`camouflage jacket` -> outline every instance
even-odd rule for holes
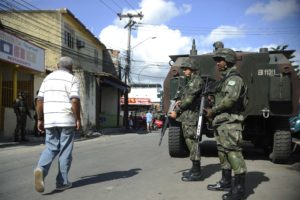
[[[197,74],[193,74],[189,79],[186,84],[184,90],[183,88],[182,94],[179,99],[181,102],[180,106],[175,109],[176,112],[179,117],[175,120],[182,122],[188,123],[192,125],[196,125],[198,118],[199,109],[200,103],[200,96],[203,85],[203,81],[201,77]]]
[[[21,99],[17,98],[14,102],[13,106],[15,114],[18,116],[25,116],[27,115],[31,117],[28,107],[24,99]]]
[[[217,84],[215,90],[215,102],[212,108],[213,115],[215,116],[213,122],[213,126],[219,125],[223,123],[240,122],[244,120],[243,116],[241,114],[241,107],[240,96],[242,95],[245,84],[242,78],[237,71],[236,66],[233,66],[222,73],[222,78]]]

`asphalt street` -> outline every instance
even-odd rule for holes
[[[197,200],[201,199],[210,200],[221,199],[223,192],[213,192],[206,189],[207,184],[214,183],[220,178],[220,169],[216,152],[215,142],[211,139],[204,140],[201,145],[202,156],[202,168],[203,176],[201,181],[195,182],[181,182],[181,173],[189,169],[191,164],[188,158],[171,158],[168,153],[167,134],[164,139],[162,145],[158,147],[159,135],[158,131],[148,134],[130,133],[124,134],[104,135],[93,139],[75,142],[73,163],[70,173],[70,181],[74,182],[71,189],[61,192],[55,192],[55,179],[57,171],[57,158],[53,163],[50,172],[45,181],[46,188],[44,193],[37,193],[34,189],[33,170],[44,147],[42,144],[22,145],[0,148],[0,200],[37,200],[44,199],[51,200],[58,199],[63,200],[78,199],[93,200],[97,199],[114,200],[130,200],[134,199],[141,200]],[[246,145],[245,150],[245,155],[248,171],[246,179],[247,199],[252,200],[298,200],[300,196],[299,184],[300,180],[300,160],[299,151],[293,154],[290,163],[283,165],[271,163],[262,151]]]

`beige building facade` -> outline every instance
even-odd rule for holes
[[[12,137],[15,126],[15,116],[12,108],[13,102],[19,91],[25,92],[27,103],[33,114],[34,110],[34,98],[45,76],[53,71],[57,69],[57,62],[61,56],[68,56],[74,59],[74,74],[80,79],[82,120],[84,129],[121,126],[119,117],[120,115],[119,103],[120,95],[129,87],[120,81],[115,67],[116,57],[112,58],[113,53],[102,43],[67,9],[59,9],[61,10],[37,11],[26,11],[0,12],[1,27],[0,31],[1,52],[0,50],[0,82],[1,88],[0,92],[1,96],[0,105],[0,132],[3,137]],[[28,119],[27,126],[27,130],[33,130],[34,121]],[[33,67],[32,63],[26,61],[29,59],[36,61],[37,66]],[[11,52],[10,59],[1,58],[1,56],[7,56]],[[16,38],[14,44],[10,38]],[[23,47],[17,48],[22,43],[24,43]]]

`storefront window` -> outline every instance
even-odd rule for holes
[[[13,107],[13,100],[14,102],[13,95],[13,73],[12,69],[5,69],[5,68],[1,70],[2,76],[2,107]],[[31,74],[26,73],[22,72],[18,72],[17,75],[17,93],[21,91],[25,93],[25,96],[27,104],[29,108],[29,109],[33,109],[33,98],[34,100],[33,93],[33,75]]]

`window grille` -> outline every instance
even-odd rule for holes
[[[66,25],[65,24],[64,30],[65,28],[64,33],[64,45],[70,48],[74,49],[74,30],[73,30]]]

